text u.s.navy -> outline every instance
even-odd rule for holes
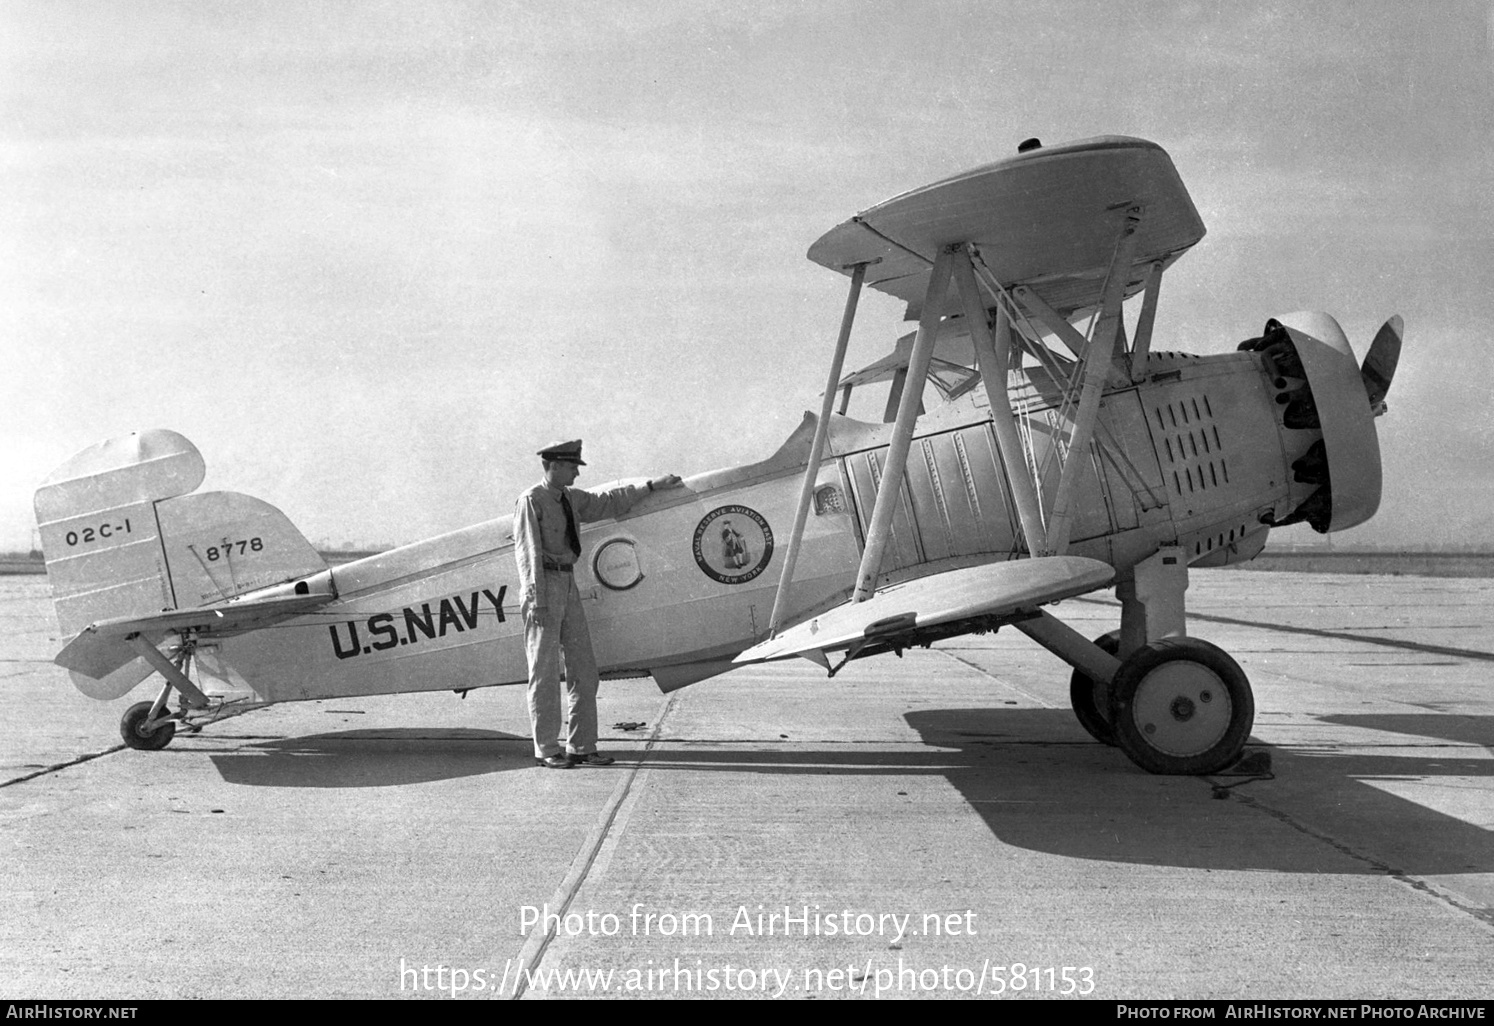
[[[334,654],[341,660],[416,643],[421,640],[446,637],[448,630],[459,633],[478,630],[481,618],[488,610],[479,608],[479,593],[492,609],[497,624],[505,622],[503,602],[508,587],[502,584],[495,593],[486,587],[467,594],[440,598],[434,610],[429,602],[422,602],[418,608],[402,607],[398,614],[386,612],[371,616],[362,621],[365,635],[371,640],[361,645],[357,621],[330,624],[329,629]],[[345,627],[348,647],[344,647],[341,632]],[[395,624],[403,623],[403,636]]]

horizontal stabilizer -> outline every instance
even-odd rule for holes
[[[121,617],[89,625],[63,648],[54,661],[78,675],[95,680],[103,680],[138,658],[127,638],[138,633],[157,645],[169,633],[192,629],[202,639],[233,634],[266,627],[326,604],[333,597],[326,592],[234,601],[196,608],[135,617]],[[130,687],[149,674],[148,668]]]
[[[975,617],[1001,617],[1103,587],[1112,580],[1115,571],[1104,562],[1077,556],[1053,556],[994,563],[948,571],[886,587],[864,602],[847,602],[788,629],[735,657],[737,665],[842,649],[862,643]]]
[[[155,668],[143,657],[135,655],[134,651],[126,645],[120,646],[127,661],[112,670],[106,670],[106,664],[121,653],[112,650],[107,657],[97,660],[98,665],[90,666],[89,672],[69,668],[69,675],[75,687],[87,697],[101,701],[108,701],[124,697],[144,680],[156,672]]]

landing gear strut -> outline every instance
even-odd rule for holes
[[[1045,613],[1014,625],[1074,666],[1070,687],[1070,702],[1081,725],[1097,741],[1120,748],[1136,765],[1157,774],[1198,775],[1220,772],[1239,758],[1253,726],[1254,704],[1248,680],[1236,661],[1214,645],[1185,636],[1184,594],[1188,586],[1186,560],[1180,548],[1169,545],[1135,566],[1132,578],[1116,586],[1122,607],[1122,628],[1089,642]]]
[[[193,732],[201,728],[186,722],[190,710],[206,708],[209,704],[207,697],[193,684],[187,674],[196,645],[195,637],[183,636],[174,656],[170,660],[140,634],[130,635],[127,640],[166,680],[155,701],[137,703],[128,708],[121,719],[120,728],[121,737],[128,747],[146,751],[157,751],[166,747],[174,737],[178,723]],[[181,694],[180,709],[175,713],[167,712],[167,704],[174,686]]]

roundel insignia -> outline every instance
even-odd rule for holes
[[[694,532],[693,551],[696,562],[708,577],[725,584],[738,584],[750,581],[759,576],[768,565],[773,551],[773,533],[766,520],[756,510],[740,505],[726,505],[713,510],[702,519]]]
[[[635,546],[631,540],[623,538],[614,538],[599,546],[593,560],[593,570],[600,583],[613,590],[627,590],[641,581],[643,576]]]

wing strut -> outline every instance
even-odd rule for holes
[[[1029,466],[1013,421],[1007,384],[1011,342],[1010,320],[1004,306],[998,304],[998,316],[994,342],[968,249],[962,249],[955,259],[954,274],[964,305],[965,314],[992,413],[992,423],[1029,552],[1033,556],[1048,555],[1044,526],[1034,484],[1033,471]]]
[[[776,635],[786,608],[794,571],[828,433],[833,405],[868,263],[853,264],[850,287],[809,459],[804,476],[792,530],[769,623],[768,636]]]
[[[1026,286],[1020,286],[1013,290],[1013,295],[1052,332],[1060,339],[1079,361],[1084,362],[1087,349],[1092,351],[1094,334],[1088,339],[1038,295],[1034,289]],[[1112,367],[1107,370],[1112,385],[1116,387],[1127,387],[1131,384],[1129,376]],[[1117,307],[1116,318],[1111,324],[1111,334],[1120,326],[1119,311]],[[1120,270],[1124,274],[1129,265],[1120,265]],[[1102,312],[1100,328],[1106,318]],[[1112,275],[1117,267],[1112,264]]]
[[[900,500],[906,462],[947,294],[955,252],[963,247],[942,247],[933,264],[907,369],[907,386],[902,395],[876,500],[858,573],[853,601],[861,603],[872,596],[890,532],[894,512]]]
[[[1049,553],[1062,554],[1067,548],[1072,522],[1072,506],[1078,483],[1078,473],[1088,449],[1097,417],[1100,397],[1106,378],[1112,371],[1112,358],[1119,331],[1122,303],[1137,242],[1141,211],[1133,207],[1129,212],[1117,243],[1104,288],[1102,306],[1083,359],[1079,401],[1049,521],[1045,548]]]
[[[1142,307],[1137,322],[1131,349],[1131,368],[1130,377],[1133,382],[1139,382],[1145,378],[1147,363],[1163,268],[1163,261],[1156,261],[1149,266]]]

